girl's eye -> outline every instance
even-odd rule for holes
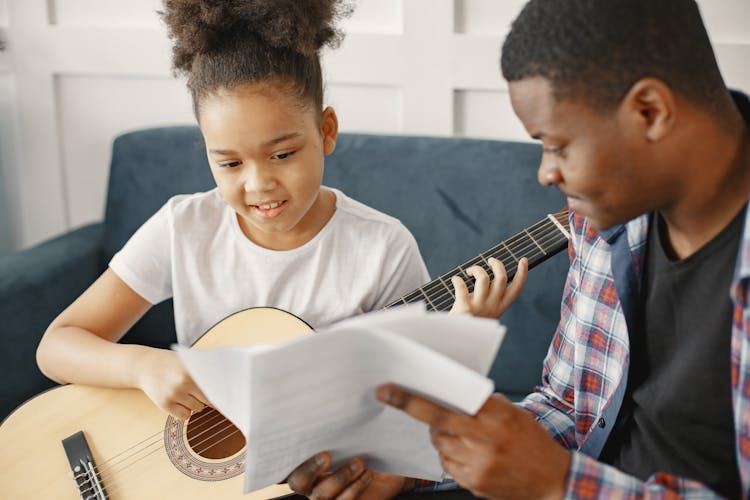
[[[291,151],[289,152],[278,153],[278,154],[272,156],[272,159],[281,160],[283,160],[293,155],[295,151]]]
[[[240,165],[240,162],[238,161],[230,161],[232,162],[220,163],[219,164],[220,167],[232,168],[236,167]]]

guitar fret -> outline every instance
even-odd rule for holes
[[[424,291],[421,287],[419,290],[427,301],[429,305],[430,306],[434,309],[432,310],[437,310],[434,305],[430,299],[430,297]]]
[[[444,282],[442,277],[439,277],[438,279],[443,286],[448,292],[453,299],[455,299],[455,295],[450,287]]]
[[[542,248],[536,240],[528,230],[524,229],[524,232],[526,232],[531,240],[539,249],[542,253],[546,255],[547,252]]]
[[[464,277],[466,280],[470,280],[472,278],[468,275],[467,275],[465,271],[462,267],[463,266],[458,266],[457,268]]]
[[[513,253],[504,240],[503,242],[501,242],[501,243],[516,262],[516,264],[519,260]]]

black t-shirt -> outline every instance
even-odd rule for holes
[[[656,215],[651,219],[642,287],[642,307],[637,330],[630,334],[630,363],[627,392],[616,425],[601,455],[601,460],[643,480],[659,471],[699,481],[728,498],[741,498],[741,486],[735,452],[730,357],[732,306],[729,292],[744,221],[744,209],[721,233],[691,256],[680,261],[669,261],[661,238],[663,221]]]

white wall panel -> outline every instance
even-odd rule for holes
[[[454,95],[455,104],[454,123],[454,135],[468,137],[528,141],[528,136],[520,122],[514,115],[507,92],[503,91],[468,90],[457,90]]]
[[[452,82],[455,89],[476,89],[495,90],[507,88],[506,81],[502,78],[499,63],[501,38],[494,36],[473,36],[458,34],[453,37],[452,51],[451,55],[452,59]]]
[[[750,44],[750,2],[746,0],[697,0],[709,35],[714,43],[741,43]]]
[[[193,121],[184,84],[171,78],[170,66],[171,45],[157,12],[162,0],[0,0],[0,38],[8,38],[8,50],[0,55],[0,173],[0,210],[14,213],[7,234],[15,234],[16,247],[28,246],[103,215],[103,197],[112,138],[122,130],[143,126]],[[339,26],[347,33],[341,48],[322,54],[329,101],[338,109],[342,131],[426,135],[450,135],[527,140],[525,132],[512,112],[499,67],[500,44],[526,0],[355,0],[355,12]],[[750,90],[750,0],[698,0],[728,85]]]
[[[0,26],[4,26],[2,27],[8,26],[8,0],[0,0]]]
[[[496,35],[504,38],[509,30],[512,21],[518,14],[527,0],[456,0],[455,5],[456,18],[455,25],[455,32],[483,35]]]
[[[354,11],[350,17],[345,19],[341,22],[341,28],[348,33],[400,33],[403,31],[402,0],[357,0]]]
[[[402,130],[401,116],[402,102],[402,97],[400,89],[395,87],[381,87],[361,85],[345,85],[333,84],[327,86],[325,99],[327,104],[333,107],[338,115],[340,132],[363,132],[396,134]]]
[[[158,27],[162,24],[156,12],[162,9],[162,0],[49,0],[50,8],[49,16],[51,24],[74,26],[145,26]]]
[[[195,124],[190,98],[183,82],[172,79],[156,78],[135,78],[63,76],[56,78],[56,86],[63,171],[68,194],[69,224],[73,227],[101,219],[103,215],[112,141],[120,133],[138,128],[182,123]]]
[[[725,81],[729,87],[740,89],[750,94],[750,44],[718,44],[715,48],[719,62],[720,68]]]

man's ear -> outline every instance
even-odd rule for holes
[[[633,84],[620,105],[620,112],[625,114],[627,118],[641,130],[645,139],[649,142],[656,142],[665,137],[673,128],[676,115],[676,101],[674,93],[663,81],[655,78],[648,77],[639,80]]]
[[[329,106],[322,112],[321,119],[321,132],[323,140],[323,150],[325,155],[331,154],[335,149],[338,132],[338,121],[337,116],[333,108]]]

